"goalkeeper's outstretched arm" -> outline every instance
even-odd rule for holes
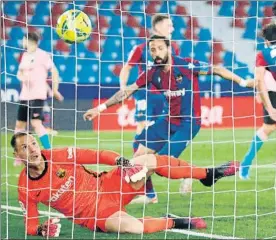
[[[50,219],[45,222],[42,224],[39,223],[39,215],[37,205],[39,203],[28,194],[26,193],[26,189],[22,187],[21,188],[19,184],[18,195],[19,193],[19,202],[23,210],[26,233],[29,235],[37,236],[50,237],[57,237],[59,236],[61,227],[60,220],[57,218]]]

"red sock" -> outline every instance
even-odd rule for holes
[[[206,168],[202,168],[189,165],[188,163],[182,160],[164,155],[162,156],[156,155],[157,165],[155,172],[160,175],[171,179],[191,178],[198,179],[202,179],[206,178]]]
[[[174,224],[172,219],[166,218],[159,218],[145,217],[144,219],[140,219],[140,220],[144,225],[144,233],[152,233],[162,231],[167,229],[171,229],[172,228]]]

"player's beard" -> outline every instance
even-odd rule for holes
[[[168,55],[163,58],[163,59],[157,56],[154,60],[154,64],[157,65],[163,66],[161,65],[165,66],[168,62]]]

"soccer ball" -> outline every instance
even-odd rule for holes
[[[71,44],[75,42],[82,42],[86,40],[90,35],[92,31],[91,22],[88,16],[83,12],[79,10],[69,10],[65,12],[58,18],[56,29],[56,31],[60,38],[61,38],[66,42]]]

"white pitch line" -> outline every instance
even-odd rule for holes
[[[196,236],[208,238],[215,239],[242,239],[244,238],[239,238],[226,236],[218,235],[215,234],[201,233],[188,230],[174,229],[170,229],[172,230],[166,230],[169,232],[173,232],[185,235]],[[63,214],[59,213],[50,212],[46,211],[39,211],[40,214],[48,216],[55,217],[66,218]],[[17,211],[22,212],[22,210],[20,207],[16,207],[4,205],[1,205],[1,209],[9,210],[13,211]],[[173,216],[177,217],[176,215]]]
[[[40,214],[48,216],[58,217],[63,218],[67,218],[62,214],[53,212],[43,211],[39,211]],[[22,209],[19,207],[8,206],[6,205],[1,205],[1,209],[9,210],[14,211],[22,212]]]
[[[194,236],[203,237],[213,239],[242,239],[244,238],[239,238],[227,236],[219,235],[214,234],[202,233],[186,230],[174,229],[170,229],[172,230],[168,230],[166,231],[173,232],[187,235]]]

